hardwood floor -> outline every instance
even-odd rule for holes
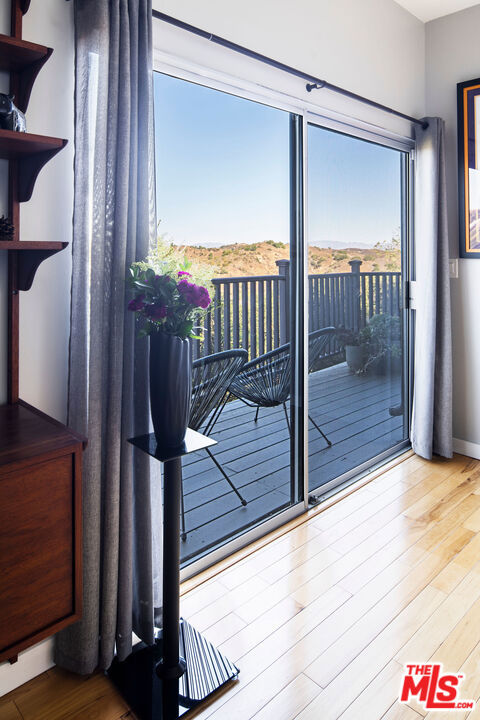
[[[447,671],[465,673],[460,697],[480,699],[480,462],[458,455],[451,461],[427,462],[412,456],[324,511],[313,510],[305,523],[293,522],[289,531],[257,549],[229,568],[223,565],[208,572],[209,578],[191,590],[191,582],[183,586],[182,613],[240,667],[239,679],[191,718],[216,720],[337,720],[441,720],[443,714],[427,713],[418,703],[402,706],[397,701],[404,662],[441,661]],[[82,679],[54,669],[0,699],[0,720],[133,720],[134,716],[102,674]],[[449,718],[480,718],[480,707],[468,715],[468,711],[449,713]]]

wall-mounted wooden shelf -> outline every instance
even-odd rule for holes
[[[41,261],[66,248],[68,242],[20,241],[20,203],[30,200],[39,171],[68,143],[63,139],[0,129],[0,157],[9,161],[8,196],[8,217],[13,226],[12,240],[0,240],[0,249],[8,252],[8,366],[7,373],[8,403],[0,408],[0,661],[15,662],[20,652],[79,619],[81,612],[82,592],[81,463],[86,440],[55,420],[19,400],[20,318],[19,290],[29,290]],[[31,0],[11,0],[11,36],[0,35],[0,71],[10,72],[10,92],[14,94],[17,106],[23,110],[27,107],[31,89],[40,69],[52,53],[52,49],[22,40],[22,22]]]
[[[0,159],[18,160],[18,202],[24,202],[30,200],[39,172],[49,160],[65,147],[67,140],[51,137],[0,129]]]
[[[46,259],[64,249],[68,244],[67,242],[17,241],[4,241],[0,240],[0,251],[3,250],[13,251],[18,253],[17,262],[17,289],[25,291],[31,288],[36,272],[40,264]]]
[[[52,53],[52,49],[45,46],[21,40],[17,38],[0,34],[0,70],[10,72],[16,73],[18,77],[17,84],[17,96],[15,99],[15,103],[23,113],[27,109],[32,87],[39,72]]]

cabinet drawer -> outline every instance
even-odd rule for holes
[[[75,493],[74,454],[67,454],[20,470],[0,475],[0,653],[37,634],[61,620],[75,613]]]

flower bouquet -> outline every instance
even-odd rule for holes
[[[128,303],[128,309],[136,314],[141,336],[150,336],[150,396],[151,412],[155,435],[158,443],[165,447],[176,447],[182,444],[188,424],[191,394],[191,366],[189,338],[199,338],[198,332],[201,328],[196,325],[202,319],[211,303],[211,282],[205,279],[210,269],[199,266],[195,270],[173,245],[167,245],[163,240],[159,240],[156,247],[149,255],[146,261],[133,263],[130,268],[129,283],[135,297]]]
[[[134,262],[130,268],[130,283],[135,295],[128,305],[128,309],[136,313],[139,320],[142,324],[140,335],[148,335],[156,331],[177,336],[182,339],[200,337],[195,332],[195,321],[202,318],[211,303],[211,282],[203,280],[205,269],[200,266],[196,272],[185,258],[181,259],[179,251],[173,246],[165,246],[164,242],[159,240],[156,250],[150,254],[145,262]]]

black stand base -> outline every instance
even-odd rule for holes
[[[175,720],[192,709],[221,687],[238,676],[239,670],[204,637],[185,620],[180,620],[180,657],[185,659],[186,669],[179,679],[164,678],[160,679],[156,673],[161,674],[162,648],[161,632],[154,646],[148,646],[143,643],[136,644],[131,655],[123,662],[119,662],[115,659],[108,671],[109,676],[125,699],[141,720]],[[170,701],[166,702],[166,694],[170,695]]]

